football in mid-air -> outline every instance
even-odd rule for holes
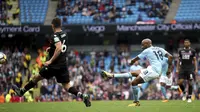
[[[5,54],[1,52],[0,53],[0,64],[2,64],[6,63],[7,58]]]

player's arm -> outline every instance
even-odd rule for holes
[[[54,60],[59,56],[60,52],[61,54],[62,44],[60,40],[59,42],[55,43],[56,48],[52,57],[50,60],[51,63],[55,61]]]
[[[49,46],[46,50],[46,52],[49,52],[50,48]]]
[[[168,58],[168,68],[167,75],[169,75],[172,71],[172,66],[173,56],[165,50],[161,48],[161,50],[164,55],[164,56]]]
[[[178,58],[176,66],[176,72],[178,75],[180,68],[180,64],[179,66],[180,62],[179,58]]]
[[[199,73],[198,72],[198,66],[196,56],[194,55],[193,60],[195,68],[195,74]],[[193,54],[195,54],[195,50],[194,53]]]
[[[172,66],[173,56],[169,53],[168,52],[164,55],[168,58],[168,68],[167,75],[169,75],[172,71]]]
[[[140,59],[137,55],[136,57],[132,59],[130,65],[133,65],[136,61],[140,60]]]
[[[130,65],[132,65],[137,61],[141,59],[145,59],[144,58],[146,55],[148,51],[147,50],[143,50],[145,51],[142,51],[139,55],[132,59]]]
[[[181,54],[180,51],[178,51],[179,55],[176,66],[176,73],[179,74],[180,66],[180,58]]]
[[[199,73],[198,72],[197,60],[196,57],[193,58],[195,69],[195,73]]]

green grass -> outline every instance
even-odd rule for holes
[[[200,112],[200,101],[194,101],[191,103],[189,103],[176,100],[178,101],[171,101],[167,103],[163,103],[160,101],[141,101],[141,106],[139,107],[128,107],[127,105],[133,102],[131,101],[93,101],[92,103],[92,107],[86,108],[84,104],[81,102],[55,102],[31,103],[12,103],[0,104],[0,112]]]

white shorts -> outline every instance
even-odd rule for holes
[[[159,82],[161,83],[161,82],[166,84],[167,86],[171,86],[172,84],[172,73],[170,78],[169,78],[166,76],[161,75]]]
[[[142,69],[140,74],[138,75],[145,81],[143,82],[148,82],[149,81],[160,77],[160,76],[157,72],[153,71],[151,66],[149,66],[145,69]]]

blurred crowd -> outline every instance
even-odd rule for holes
[[[6,54],[7,56],[7,63],[2,65],[0,65],[0,94],[5,96],[6,102],[12,101],[10,102],[15,102],[19,101],[20,98],[14,95],[14,91],[11,88],[11,84],[15,84],[19,87],[21,87],[24,82],[25,78],[28,81],[26,78],[30,77],[32,74],[30,70],[31,55],[28,49],[28,48],[7,47],[6,47],[3,47],[0,51]]]
[[[0,25],[12,25],[12,19],[14,19],[18,18],[18,16],[20,12],[19,6],[18,8],[16,8],[15,12],[12,13],[12,16],[9,15],[8,11],[12,10],[13,6],[13,5],[12,1],[16,1],[17,0],[0,0]]]
[[[68,56],[68,68],[71,81],[70,83],[76,87],[79,90],[90,95],[91,100],[117,100],[132,99],[132,90],[130,87],[128,78],[121,78],[109,80],[103,80],[99,74],[101,69],[105,69],[110,72],[121,72],[121,73],[129,71],[129,64],[131,57],[136,56],[131,54],[128,49],[122,49],[114,53],[107,52],[106,50],[101,52],[92,51],[90,52],[81,52],[74,50],[69,51]],[[47,59],[47,52],[44,50],[38,50],[38,54],[37,57],[32,59],[30,52],[27,48],[13,48],[5,47],[0,51],[5,53],[8,57],[8,61],[6,65],[1,65],[0,70],[0,102],[17,102],[24,101],[31,102],[35,100],[39,102],[50,101],[64,101],[81,100],[70,94],[68,94],[66,90],[59,84],[55,82],[57,81],[53,78],[50,80],[43,79],[37,86],[26,93],[24,97],[20,98],[14,95],[14,92],[11,88],[11,84],[13,83],[20,87],[27,83],[33,76],[38,74],[39,70],[42,65]],[[141,86],[141,99],[146,99],[150,100],[152,99],[157,100],[162,99],[162,95],[160,91],[160,85],[158,79],[149,82],[151,83],[146,83]],[[194,93],[193,98],[200,99],[200,79],[198,76],[196,79],[196,83],[194,83]],[[174,91],[168,90],[167,93],[170,99],[180,99],[180,95],[178,91]],[[139,63],[144,67],[148,67],[148,62],[145,60],[143,60]],[[173,77],[174,85],[176,85],[177,75],[174,73]],[[175,57],[174,66],[176,63],[177,53],[172,53]],[[200,58],[198,55],[198,62],[200,62]],[[34,93],[38,93],[38,95],[34,95]],[[175,65],[173,69],[176,69]]]
[[[173,0],[164,0],[161,2],[155,2],[155,3],[152,1],[148,0],[144,0],[144,5],[140,5],[138,10],[141,11],[142,11],[146,12],[149,17],[154,17],[165,18],[165,17],[167,14],[169,10],[170,5],[172,1]]]
[[[150,0],[126,0],[124,6],[116,6],[114,2],[114,0],[76,0],[74,4],[72,1],[73,0],[60,0],[57,7],[57,13],[56,15],[60,16],[64,16],[63,18],[63,22],[67,22],[67,16],[72,16],[76,13],[81,13],[83,17],[84,16],[91,16],[95,22],[105,22],[109,21],[110,22],[114,22],[116,18],[126,18],[128,14],[129,15],[133,15],[134,13],[129,6],[135,6],[136,4],[136,2],[143,3],[143,5],[140,5],[138,9],[138,11],[144,12],[150,17],[155,17],[164,18],[168,12],[171,1],[172,0],[164,0],[161,2]],[[143,17],[140,15],[139,14],[138,21],[142,21]]]

